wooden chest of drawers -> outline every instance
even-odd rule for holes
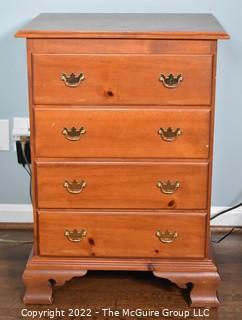
[[[27,38],[33,184],[33,197],[35,240],[33,249],[23,277],[26,287],[25,304],[52,303],[52,286],[61,284],[76,276],[83,276],[89,270],[151,270],[156,276],[169,279],[183,288],[192,282],[191,301],[192,306],[216,306],[218,302],[216,295],[219,276],[210,254],[210,242],[209,221],[210,210],[216,63],[216,40],[229,37],[212,15],[134,14],[41,14],[16,35]]]

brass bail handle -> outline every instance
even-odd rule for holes
[[[72,141],[77,141],[81,139],[81,135],[82,136],[86,133],[86,129],[84,127],[80,127],[78,130],[77,128],[73,126],[73,127],[69,129],[65,127],[62,131],[62,133],[67,140]]]
[[[155,234],[158,238],[162,243],[169,244],[175,241],[178,237],[178,233],[176,231],[172,232],[167,230],[162,232],[161,230],[157,230]]]
[[[163,86],[169,89],[174,89],[178,87],[179,85],[184,79],[181,73],[176,76],[173,74],[166,75],[162,74],[161,73],[159,80],[161,83],[162,81]]]
[[[70,242],[79,242],[84,238],[87,236],[87,231],[83,229],[79,230],[75,229],[71,231],[69,230],[65,230],[64,235]]]
[[[170,142],[172,142],[178,139],[178,138],[182,133],[181,129],[179,128],[173,129],[175,128],[170,127],[166,128],[161,127],[158,131],[158,133],[163,141]]]
[[[170,194],[174,194],[180,187],[180,182],[178,181],[173,182],[169,180],[165,181],[159,181],[157,182],[157,186],[160,190],[163,193],[168,195]]]
[[[83,180],[78,182],[77,180],[74,180],[70,182],[71,181],[66,180],[63,185],[64,189],[65,187],[69,193],[74,194],[80,194],[87,185],[86,181]]]
[[[63,73],[62,72],[61,79],[67,87],[69,87],[73,88],[78,87],[81,83],[81,82],[85,80],[85,76],[83,72],[81,72],[77,75],[74,73],[69,74]]]

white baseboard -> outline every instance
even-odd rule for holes
[[[0,204],[0,223],[29,223],[33,222],[32,213],[32,205],[26,204]],[[242,206],[217,218],[211,222],[211,226],[242,226]],[[212,216],[217,213],[227,209],[227,207],[211,207],[211,214]]]
[[[242,207],[238,207],[240,208],[235,209],[220,216],[211,221],[211,225],[214,226],[232,226],[241,227],[242,225]],[[211,210],[211,216],[213,217],[216,213],[220,212],[229,208],[230,207],[220,207],[216,206],[218,207],[212,207]]]
[[[33,218],[32,211],[33,213],[32,206],[33,205],[27,204],[0,204],[0,223],[29,223],[33,222]]]

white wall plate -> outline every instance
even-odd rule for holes
[[[7,119],[0,119],[0,151],[8,151],[10,150],[9,139],[9,120]]]

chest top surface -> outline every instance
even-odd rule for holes
[[[16,37],[37,38],[115,38],[137,38],[176,39],[226,39],[230,37],[214,16],[210,14],[160,14],[130,13],[42,13],[17,32]]]

